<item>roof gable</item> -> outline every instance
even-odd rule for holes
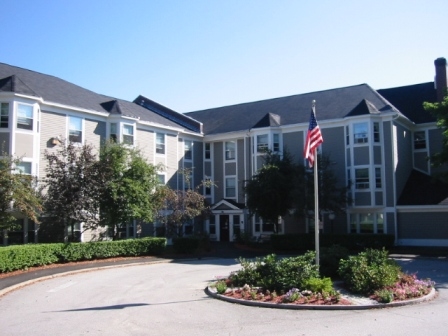
[[[432,177],[420,172],[413,170],[410,175],[402,192],[398,200],[397,205],[437,205],[448,204],[448,184],[442,182],[437,180]]]
[[[380,111],[369,101],[365,99],[361,99],[363,100],[351,111],[346,115],[349,116],[356,116],[368,114],[380,114]]]

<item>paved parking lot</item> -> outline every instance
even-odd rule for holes
[[[248,307],[224,302],[210,298],[204,292],[205,286],[217,276],[221,276],[239,268],[234,259],[213,259],[170,262],[119,267],[69,275],[38,282],[7,294],[0,298],[0,322],[2,335],[265,335],[320,335],[330,333],[336,335],[445,335],[448,328],[448,261],[433,259],[399,259],[405,269],[414,272],[418,271],[419,277],[430,277],[437,282],[438,298],[429,302],[405,307],[358,311],[299,311]]]

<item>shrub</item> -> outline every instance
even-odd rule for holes
[[[325,247],[321,249],[320,260],[320,273],[322,276],[333,277],[337,276],[338,272],[339,264],[341,259],[347,259],[349,256],[349,250],[345,247],[338,245],[333,245],[329,247]]]
[[[367,249],[366,251],[362,252],[355,256],[351,256],[346,260],[341,260],[338,272],[350,290],[356,293],[360,293],[365,295],[369,295],[373,293],[377,290],[382,289],[387,286],[391,286],[396,282],[401,271],[400,268],[395,261],[388,259],[388,252],[384,250]]]
[[[166,238],[150,238],[135,239],[116,241],[81,243],[73,243],[65,244],[61,243],[51,244],[33,244],[13,246],[0,248],[0,273],[29,268],[35,266],[39,266],[56,263],[118,257],[160,254],[165,249],[166,243]]]
[[[256,258],[255,262],[251,262],[243,258],[239,259],[242,269],[232,273],[229,278],[234,286],[241,286],[248,284],[251,286],[261,287],[265,290],[281,292],[282,291],[287,291],[292,288],[301,288],[307,279],[314,277],[319,277],[318,267],[315,263],[315,253],[310,251],[300,256],[281,259],[277,259],[276,255],[272,254],[262,258]]]
[[[215,285],[216,289],[219,294],[221,294],[225,293],[226,289],[227,289],[227,285],[225,281],[223,280],[219,280],[221,281],[217,281]]]
[[[326,277],[327,278],[316,278],[312,277],[304,281],[303,288],[301,289],[308,290],[309,290],[314,293],[329,293],[333,291],[333,284],[330,278]]]
[[[394,300],[394,296],[393,292],[387,289],[382,289],[375,291],[375,295],[378,299],[378,302],[383,303],[389,303],[393,301]]]

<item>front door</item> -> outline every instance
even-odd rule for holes
[[[230,228],[229,223],[229,215],[221,215],[219,216],[220,220],[219,224],[220,230],[220,241],[227,242],[229,241],[230,234],[229,229]]]

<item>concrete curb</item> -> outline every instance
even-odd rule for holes
[[[433,287],[431,291],[428,295],[419,298],[403,301],[387,303],[381,303],[365,305],[360,304],[358,305],[317,305],[305,304],[301,305],[284,303],[275,303],[256,301],[237,299],[223,295],[217,293],[215,289],[209,286],[205,287],[205,293],[211,297],[232,303],[255,307],[281,309],[304,310],[359,310],[376,309],[397,307],[415,304],[431,300],[436,296],[437,291]]]

